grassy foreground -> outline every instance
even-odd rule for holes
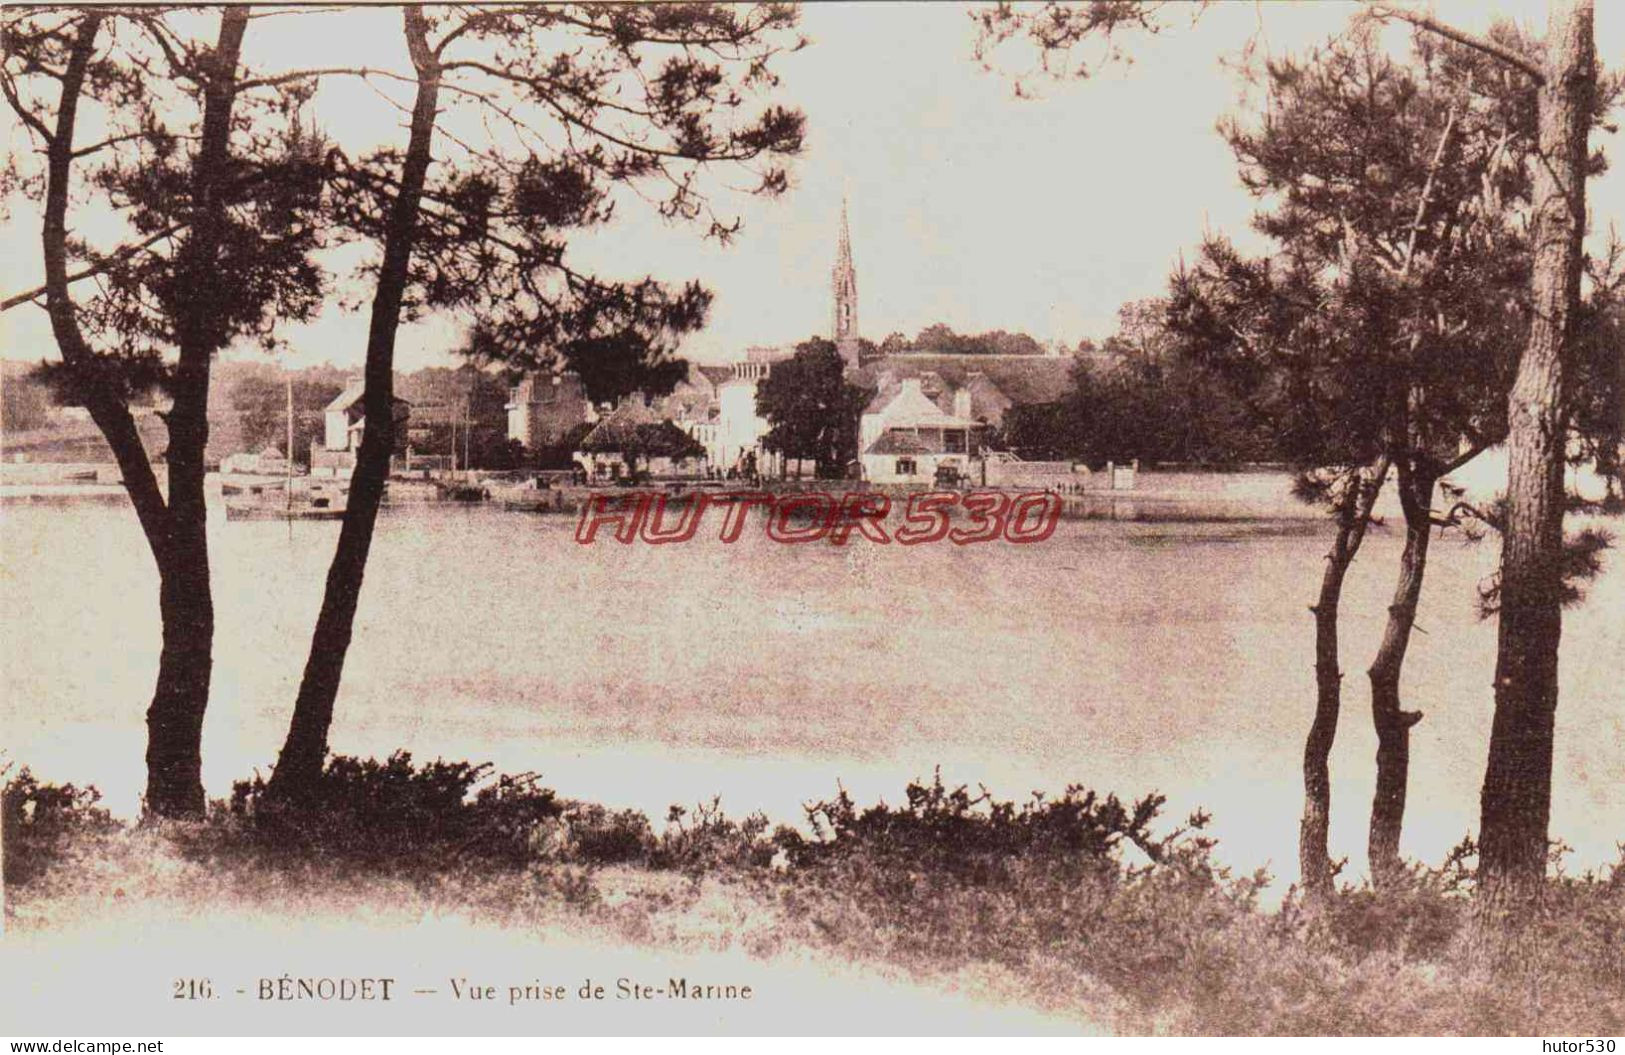
[[[568,918],[624,940],[662,947],[702,944],[764,957],[804,948],[899,969],[918,978],[992,974],[1023,1001],[1115,1032],[1203,1034],[1481,1034],[1610,1035],[1625,1032],[1625,870],[1552,879],[1542,913],[1519,937],[1516,954],[1492,969],[1469,952],[1472,846],[1465,844],[1439,869],[1416,867],[1405,889],[1383,896],[1351,887],[1314,913],[1291,891],[1276,910],[1260,907],[1266,875],[1234,875],[1215,864],[1203,815],[1163,831],[1157,795],[1130,804],[1079,789],[1017,805],[934,781],[909,785],[902,805],[859,808],[845,794],[807,807],[809,834],[751,817],[731,819],[714,803],[689,811],[674,807],[659,830],[642,814],[562,799],[529,775],[492,777],[485,766],[439,762],[417,764],[404,752],[384,761],[334,757],[325,772],[318,808],[297,820],[265,808],[263,782],[243,782],[201,822],[125,826],[98,807],[95,790],[42,784],[25,770],[5,784],[3,814],[7,927],[43,931],[121,897],[180,896],[198,906],[287,905],[303,897],[387,905],[409,900],[521,930]]]

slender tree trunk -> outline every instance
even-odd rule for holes
[[[1334,743],[1340,710],[1342,673],[1340,667],[1338,634],[1340,598],[1346,571],[1358,553],[1370,520],[1371,508],[1388,469],[1384,461],[1372,469],[1362,470],[1339,497],[1336,506],[1337,532],[1327,557],[1316,604],[1311,609],[1315,619],[1317,696],[1314,717],[1305,744],[1303,766],[1305,798],[1299,841],[1300,872],[1305,891],[1313,901],[1322,901],[1333,891],[1334,875],[1328,844],[1331,797],[1329,758]]]
[[[270,783],[272,798],[287,802],[307,801],[319,779],[327,754],[328,737],[381,498],[387,477],[394,436],[393,357],[419,210],[431,156],[440,81],[439,63],[427,43],[428,28],[421,7],[403,8],[405,34],[418,81],[400,187],[391,209],[368,337],[363,404],[366,423],[351,482],[348,503],[287,737]]]
[[[1376,789],[1370,817],[1368,851],[1373,885],[1379,890],[1390,889],[1403,872],[1399,848],[1407,793],[1410,730],[1424,715],[1401,709],[1400,680],[1424,578],[1431,531],[1431,500],[1436,480],[1431,471],[1418,468],[1413,457],[1398,462],[1396,482],[1405,522],[1405,538],[1397,581],[1382,642],[1368,672],[1372,696],[1372,717],[1378,740]]]
[[[193,222],[180,256],[183,286],[196,295],[179,324],[180,361],[173,379],[167,458],[169,495],[166,502],[120,387],[85,340],[68,289],[66,219],[77,109],[102,16],[91,12],[81,20],[65,73],[55,129],[49,145],[46,205],[42,237],[46,275],[47,308],[60,352],[90,413],[113,452],[159,571],[163,642],[156,685],[148,714],[146,810],[160,816],[200,815],[205,805],[201,776],[201,728],[211,682],[213,615],[207,548],[204,484],[209,364],[218,343],[209,291],[219,287],[215,269],[223,211],[218,191],[225,178],[240,45],[247,23],[246,7],[223,12],[219,39],[208,66],[202,135],[193,171]]]
[[[217,45],[208,61],[202,132],[192,180],[192,226],[179,254],[180,277],[191,293],[179,322],[179,360],[171,387],[173,401],[167,418],[169,539],[160,565],[163,638],[158,683],[148,714],[148,808],[161,815],[198,814],[204,809],[201,769],[202,726],[211,684],[214,621],[207,540],[205,493],[208,388],[212,357],[223,343],[216,300],[222,279],[215,274],[225,218],[222,190],[229,166],[229,141],[240,50],[248,19],[246,6],[224,10]]]
[[[1533,263],[1530,334],[1509,396],[1509,454],[1508,501],[1500,576],[1500,612],[1494,693],[1495,706],[1487,768],[1481,797],[1480,872],[1482,903],[1493,915],[1539,896],[1546,867],[1561,618],[1565,435],[1564,348],[1569,322],[1579,295],[1585,213],[1585,162],[1596,75],[1592,0],[1552,0],[1539,102],[1539,159],[1534,169]]]

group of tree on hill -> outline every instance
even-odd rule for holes
[[[970,355],[987,354],[1010,355],[1044,355],[1047,351],[1039,341],[1027,334],[995,330],[979,334],[959,334],[944,323],[936,323],[922,329],[912,340],[898,331],[888,335],[875,349],[882,355],[905,354]]]
[[[1097,467],[1108,462],[1178,463],[1220,467],[1289,460],[1266,426],[1250,412],[1246,396],[1225,373],[1187,353],[1167,324],[1165,298],[1133,302],[1120,309],[1118,331],[1100,344],[1084,339],[1076,349],[1068,388],[1056,402],[1012,406],[1006,413],[999,443],[1031,459],[1067,459]]]

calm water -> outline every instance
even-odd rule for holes
[[[945,778],[1015,797],[1076,782],[1129,795],[1159,788],[1178,816],[1198,805],[1211,809],[1226,858],[1248,868],[1268,864],[1284,883],[1294,877],[1301,743],[1314,697],[1310,613],[1325,544],[1316,526],[1064,524],[1049,543],[1022,547],[775,546],[750,534],[737,545],[577,547],[571,520],[433,505],[385,514],[375,543],[331,741],[336,751],[489,760],[508,771],[536,770],[565,794],[663,813],[666,805],[722,795],[725,807],[797,820],[801,802],[834,793],[837,779],[861,801],[900,798],[904,782],[941,764]],[[5,754],[53,780],[95,781],[116,809],[131,810],[142,783],[143,715],[157,664],[156,573],[128,508],[87,503],[49,509],[10,502],[3,507]],[[212,523],[218,629],[213,700],[205,732],[205,780],[212,795],[273,760],[289,715],[337,524],[223,523]],[[1473,825],[1489,725],[1494,626],[1474,618],[1475,585],[1493,569],[1494,549],[1446,540],[1436,546],[1406,678],[1407,704],[1428,714],[1415,731],[1406,853],[1435,861]],[[1625,574],[1612,565],[1566,624],[1553,828],[1576,847],[1579,865],[1612,860],[1625,823],[1625,717],[1619,678],[1625,651]],[[1334,849],[1361,872],[1374,747],[1363,671],[1378,640],[1399,540],[1378,533],[1350,575],[1345,602],[1347,700],[1334,761]]]

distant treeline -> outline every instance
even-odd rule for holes
[[[48,426],[50,411],[54,403],[46,386],[30,378],[31,366],[7,360],[3,365],[3,377],[0,381],[0,429],[10,432],[36,429]]]
[[[877,346],[880,353],[885,355],[915,353],[930,354],[956,354],[1044,355],[1047,351],[1040,342],[1028,334],[995,330],[973,335],[957,333],[945,324],[937,323],[922,329],[912,340],[899,332],[892,333]]]
[[[1028,458],[1067,458],[1096,465],[1111,461],[1181,462],[1218,466],[1287,459],[1268,424],[1252,411],[1246,396],[1233,380],[1186,351],[1165,325],[1166,301],[1154,299],[1127,304],[1119,313],[1119,332],[1100,344],[1084,339],[1076,349],[1071,388],[1054,404],[1015,406],[1006,414],[1003,443]]]

